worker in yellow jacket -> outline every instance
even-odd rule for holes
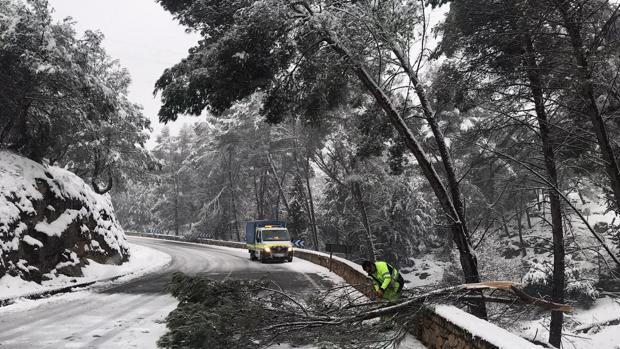
[[[378,298],[390,301],[398,299],[402,290],[405,281],[396,268],[384,261],[377,261],[373,262],[366,260],[362,264],[363,268],[373,280],[375,293]]]

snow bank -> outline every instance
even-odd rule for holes
[[[565,315],[565,322],[563,331],[562,348],[597,349],[617,349],[620,342],[620,299],[609,297],[603,297],[595,301],[592,307],[586,309],[580,308],[576,308],[574,312]],[[528,338],[547,339],[549,334],[548,330],[550,320],[548,315],[544,317],[533,321],[522,322],[513,330]]]
[[[120,264],[129,257],[129,247],[121,227],[115,217],[113,207],[109,195],[98,195],[78,176],[66,170],[56,167],[43,165],[8,151],[0,151],[0,278],[6,274],[28,280],[34,280],[38,282],[56,277],[60,274],[80,276],[82,268],[91,260],[101,263]]]
[[[89,264],[83,268],[83,277],[68,277],[64,275],[60,275],[53,279],[44,281],[40,284],[30,281],[24,280],[16,276],[6,275],[0,279],[0,301],[18,297],[25,297],[36,294],[47,292],[66,287],[97,281],[104,282],[113,278],[120,282],[124,282],[132,279],[160,269],[171,261],[170,255],[164,253],[141,245],[130,244],[132,253],[128,261],[119,266],[100,264],[91,260]]]

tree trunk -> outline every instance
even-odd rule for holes
[[[101,161],[98,152],[95,152],[93,164],[93,172],[91,178],[91,184],[94,191],[98,194],[104,194],[108,192],[112,189],[113,183],[113,179],[112,174],[110,169],[108,168],[107,172],[108,176],[107,187],[101,188],[97,180],[103,171],[101,167]],[[176,181],[175,184],[176,186]]]
[[[616,208],[616,212],[620,212],[620,172],[609,138],[602,115],[601,111],[596,102],[596,98],[592,81],[592,69],[586,55],[579,24],[575,17],[569,13],[579,10],[571,7],[571,2],[564,0],[556,0],[555,4],[562,17],[564,26],[570,39],[573,51],[573,55],[576,62],[581,85],[581,89],[580,93],[587,106],[587,114],[591,121],[605,165],[605,169],[607,173],[614,196]]]
[[[309,156],[306,156],[305,167],[305,177],[306,187],[308,194],[308,203],[309,215],[311,222],[311,228],[314,247],[315,251],[319,250],[318,234],[315,213],[313,200],[312,191],[310,184],[309,174],[310,168],[309,160]]]
[[[500,214],[501,215],[502,225],[504,232],[504,233],[506,236],[506,237],[510,238],[510,231],[508,227],[508,223],[506,219],[505,214],[503,207],[502,208]]]
[[[532,229],[532,225],[531,218],[529,211],[530,208],[529,207],[527,204],[527,202],[523,202],[522,200],[522,204],[523,204],[526,216],[526,218],[528,225],[528,229]]]
[[[260,181],[260,193],[261,211],[261,215],[262,217],[266,217],[265,212],[266,214],[266,209],[267,203],[265,198],[267,186],[268,186],[268,178],[267,176],[268,170],[265,169],[261,174]],[[271,217],[268,218],[272,219]]]
[[[16,132],[14,142],[16,142],[10,146],[13,148],[19,150],[24,146],[32,142],[28,133],[28,124],[27,122],[29,110],[32,104],[32,100],[28,100],[27,102],[21,104],[21,108],[17,117],[17,124],[13,127]],[[33,161],[40,161],[40,159],[36,159]],[[24,97],[24,101],[27,99]]]
[[[372,230],[371,230],[366,210],[366,206],[364,202],[362,193],[359,182],[355,181],[351,185],[350,189],[356,202],[356,205],[358,208],[366,234],[368,246],[369,250],[372,255],[373,260],[377,259],[378,255],[378,251],[376,249],[373,238]]]
[[[289,204],[286,198],[282,185],[283,180],[284,182],[284,178],[283,176],[282,181],[278,178],[278,176],[271,154],[267,153],[267,158],[271,168],[274,178],[275,182],[277,183],[278,189],[279,194],[284,204],[288,214],[290,213],[290,209]]]
[[[260,220],[263,219],[260,204],[261,206],[259,195],[259,185],[257,179],[256,173],[257,172],[253,171],[252,175],[254,190],[256,209],[256,219]]]
[[[557,171],[549,121],[545,109],[541,78],[539,74],[540,70],[536,61],[532,39],[524,29],[523,43],[526,54],[525,63],[540,130],[545,166],[549,182],[555,187],[559,189]],[[548,188],[550,203],[553,243],[554,252],[552,298],[553,302],[564,303],[565,272],[565,257],[561,205],[559,194],[552,188]],[[561,339],[563,319],[563,313],[559,311],[552,311],[550,327],[549,343],[559,348],[561,343]]]
[[[8,146],[9,144],[7,141],[10,132],[13,127],[15,118],[10,118],[8,122],[3,128],[1,133],[0,134],[0,141],[4,146]]]
[[[582,191],[578,189],[577,192],[579,197],[582,204],[582,205],[586,205],[587,202],[585,200],[583,196]]]
[[[179,236],[179,195],[178,182],[177,173],[175,172],[173,176],[175,194],[174,198],[174,220],[175,232],[175,236]]]
[[[453,162],[442,132],[435,117],[435,113],[424,89],[419,82],[418,77],[411,66],[409,61],[398,46],[394,42],[389,42],[392,49],[401,66],[407,74],[410,80],[413,85],[421,105],[425,118],[431,129],[440,154],[452,198],[452,202],[458,218],[462,222],[466,222],[464,207],[459,185],[454,168]],[[469,238],[466,224],[463,224],[463,233]]]
[[[231,204],[233,212],[233,222],[234,226],[231,232],[231,241],[235,240],[235,233],[237,241],[241,241],[240,233],[238,228],[238,224],[236,204],[235,193],[233,185],[232,164],[232,152],[229,152],[228,167],[229,191],[230,189]]]
[[[369,73],[361,63],[357,62],[345,48],[337,42],[331,33],[327,33],[325,40],[339,55],[350,62],[354,71],[366,88],[373,96],[377,103],[381,106],[389,120],[417,161],[424,175],[427,179],[451,224],[452,237],[459,251],[461,265],[467,283],[474,283],[480,281],[477,265],[477,259],[470,244],[465,221],[453,203],[444,186],[423,149],[387,95],[377,84]],[[486,319],[486,308],[483,302],[478,302],[472,310],[473,314]]]
[[[519,207],[518,207],[516,216],[517,220],[518,233],[520,244],[522,257],[525,257],[527,253],[526,248],[523,237],[523,229],[522,225],[523,211],[526,210],[525,207],[523,200],[523,195],[520,195],[520,202]]]

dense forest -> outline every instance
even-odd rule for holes
[[[160,122],[172,122],[186,113],[203,119],[173,135],[167,130],[158,135],[153,150],[144,149],[149,124],[139,107],[127,100],[128,74],[101,49],[102,34],[90,32],[78,39],[70,22],[52,24],[45,1],[0,0],[0,140],[3,146],[39,161],[65,166],[89,181],[98,192],[110,192],[118,218],[126,230],[240,241],[246,219],[285,219],[295,239],[303,239],[307,248],[322,250],[327,242],[356,246],[352,259],[385,258],[402,268],[414,266],[414,257],[452,261],[455,269],[445,274],[444,282],[474,282],[484,279],[520,279],[560,303],[595,296],[600,279],[618,270],[619,221],[596,219],[620,211],[619,129],[620,125],[620,5],[602,0],[411,1],[389,0],[314,1],[248,0],[157,1],[179,21],[204,37],[181,62],[165,70],[153,88],[161,99]],[[550,344],[559,345],[563,318],[561,312],[552,312]],[[472,312],[484,317],[485,304],[477,304]]]

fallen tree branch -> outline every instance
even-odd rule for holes
[[[534,297],[529,295],[522,290],[516,287],[514,283],[510,281],[489,281],[485,282],[472,284],[466,284],[463,286],[467,289],[498,289],[512,292],[522,303],[535,305],[550,311],[572,312],[574,310],[571,306],[547,301],[543,299]]]
[[[543,308],[552,311],[571,312],[574,310],[572,306],[546,301],[542,299],[530,296],[520,289],[519,289],[511,285],[511,289],[523,303],[528,304],[532,304]]]
[[[598,327],[602,327],[616,325],[620,324],[620,317],[618,318],[617,318],[605,321],[598,322],[587,325],[579,326],[573,330],[577,333],[585,333],[592,329],[593,328]]]
[[[264,287],[259,287],[259,289],[270,292],[276,293],[281,295],[285,297],[295,304],[303,311],[306,316],[310,316],[310,315],[303,305],[302,305],[292,297],[284,292],[282,291]]]
[[[491,281],[485,282],[458,285],[439,289],[399,300],[400,301],[385,302],[386,306],[370,309],[349,315],[331,316],[333,315],[300,317],[299,321],[277,324],[263,328],[263,330],[270,330],[279,329],[287,327],[307,326],[311,327],[324,326],[333,326],[351,323],[356,323],[372,319],[396,314],[409,310],[413,307],[420,307],[428,301],[441,297],[459,299],[465,299],[469,298],[477,300],[482,300],[486,302],[493,302],[513,304],[519,302],[540,307],[546,310],[553,311],[571,312],[574,309],[569,305],[550,302],[543,299],[531,296],[515,286],[515,283],[511,281]],[[471,291],[494,290],[496,289],[505,291],[509,294],[513,294],[514,298],[498,297],[472,296],[465,294]],[[347,310],[352,310],[349,306]]]

